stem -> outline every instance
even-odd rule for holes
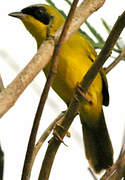
[[[32,81],[37,75],[46,65],[49,61],[52,56],[54,48],[54,41],[53,39],[49,39],[49,40],[44,41],[41,45],[37,52],[32,59],[25,67],[16,77],[8,86],[1,91],[0,96],[0,117],[2,117],[15,103],[19,97],[23,92],[26,88]]]
[[[106,74],[110,72],[121,60],[125,57],[125,49],[123,49],[119,56],[106,68],[105,69]]]
[[[34,148],[33,155],[32,156],[32,160],[30,166],[31,164],[30,169],[31,170],[29,170],[31,174],[32,167],[34,163],[36,157],[41,147],[49,135],[53,129],[56,123],[56,122],[60,121],[63,117],[65,113],[66,112],[63,112],[61,113],[60,114],[48,127],[44,132],[38,141]]]
[[[125,179],[125,150],[122,154],[122,156],[119,156],[118,160],[113,164],[111,168],[107,170],[105,174],[102,176],[100,180],[121,180],[123,176]]]
[[[29,180],[30,176],[30,168],[32,161],[33,150],[34,148],[36,137],[39,125],[41,117],[44,107],[46,100],[48,96],[48,93],[52,84],[53,83],[56,72],[56,71],[58,64],[59,59],[58,57],[60,53],[60,50],[63,44],[65,37],[70,25],[78,0],[75,0],[72,7],[71,8],[70,12],[66,21],[64,25],[64,27],[58,42],[54,50],[54,53],[52,59],[53,59],[52,62],[46,83],[42,93],[38,107],[34,121],[28,145],[25,159],[23,169],[22,176],[21,180]]]
[[[91,168],[88,168],[89,171],[94,180],[98,180],[93,172]]]
[[[0,92],[4,89],[4,85],[3,82],[1,75],[0,76]]]
[[[3,180],[4,168],[4,154],[2,150],[2,149],[0,144],[0,180]]]

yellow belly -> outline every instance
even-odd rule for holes
[[[74,89],[76,85],[76,83],[81,81],[83,77],[91,66],[93,62],[91,62],[95,60],[96,55],[93,49],[87,40],[82,36],[78,33],[75,34],[75,35],[71,37],[69,41],[63,45],[60,56],[59,57],[59,62],[56,76],[54,82],[52,86],[53,88],[60,97],[68,104],[72,98]],[[98,72],[98,74],[93,82],[89,88],[88,92],[92,99],[92,105],[88,104],[87,102],[83,102],[80,106],[80,107],[85,115],[86,117],[87,115],[90,120],[89,116],[95,116],[95,120],[98,115],[97,111],[100,111],[100,109],[102,105],[102,80],[100,75]],[[45,69],[45,73],[47,77],[50,65],[50,62]]]

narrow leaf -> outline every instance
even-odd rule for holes
[[[96,31],[94,27],[90,25],[90,23],[86,21],[85,24],[86,24],[88,28],[99,42],[99,43],[104,44],[104,41],[100,34]]]

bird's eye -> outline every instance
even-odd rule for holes
[[[33,16],[34,18],[40,21],[46,25],[48,25],[50,21],[51,17],[48,13],[44,7],[40,6],[41,7],[35,6],[32,6],[22,9],[22,13]]]

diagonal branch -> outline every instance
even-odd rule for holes
[[[125,179],[125,151],[121,154],[123,155],[120,155],[117,161],[113,164],[111,168],[107,170],[105,174],[104,174],[100,180],[121,180],[123,176]]]
[[[42,135],[35,146],[33,151],[32,160],[31,164],[30,171],[31,172],[33,164],[38,153],[41,147],[51,132],[54,128],[55,124],[62,119],[65,113],[66,112],[64,112],[60,113],[60,114],[48,127],[43,133]]]
[[[3,82],[1,75],[0,76],[0,92],[4,89],[4,85]]]
[[[99,180],[97,178],[90,167],[89,166],[88,170],[90,173],[94,180]]]
[[[4,151],[3,153],[2,149],[0,144],[0,180],[3,180],[4,172]]]
[[[105,69],[106,74],[110,72],[121,60],[125,57],[125,49],[123,49],[119,56],[106,68]]]
[[[105,44],[97,58],[95,62],[86,74],[81,82],[83,93],[86,93],[90,85],[99,71],[102,66],[110,55],[113,48],[120,34],[125,26],[125,20],[124,22],[125,16],[125,11],[118,19],[115,24],[112,30],[107,39]],[[74,96],[64,117],[64,119],[61,124],[62,129],[61,127],[56,126],[56,133],[57,133],[59,137],[63,139],[67,131],[72,123],[74,118],[78,111],[79,106],[79,102],[83,100],[82,99],[81,94],[79,94],[78,85],[75,89]],[[61,143],[54,135],[53,137],[50,141],[44,158],[40,172],[39,179],[40,180],[48,180],[52,166],[53,162],[55,158],[56,153]]]
[[[123,176],[125,179],[125,130],[124,132],[123,141],[121,150],[117,160],[116,161],[112,166],[112,167],[107,170],[101,178],[100,180],[121,180]]]
[[[72,5],[68,16],[64,25],[64,27],[61,34],[58,42],[55,47],[53,56],[52,57],[52,61],[49,74],[44,88],[42,93],[38,107],[33,124],[33,125],[30,136],[28,145],[25,159],[23,168],[22,177],[21,179],[24,180],[28,180],[30,176],[30,169],[32,161],[32,157],[35,143],[36,139],[37,132],[38,130],[41,117],[41,115],[42,115],[45,103],[48,96],[49,91],[52,84],[54,80],[54,76],[55,77],[58,64],[59,59],[58,57],[60,53],[61,48],[64,42],[65,37],[67,33],[75,11],[77,4],[79,0],[74,0],[73,4]]]
[[[9,84],[7,88],[3,89],[1,93],[0,94],[0,117],[2,117],[14,104],[18,98],[25,89],[32,81],[35,77],[45,66],[47,64],[53,53],[54,47],[54,42],[51,38],[51,40],[46,40],[48,41],[43,42],[36,54],[29,63],[17,76],[11,83],[12,84]]]
[[[104,4],[105,0],[84,0],[76,10],[74,15],[74,19],[73,17],[72,22],[70,26],[67,34],[65,38],[65,42],[66,41],[71,37],[73,33],[77,31],[80,27],[92,13],[99,9]],[[60,35],[62,30],[62,26],[55,34],[55,40],[56,38],[57,40]]]

